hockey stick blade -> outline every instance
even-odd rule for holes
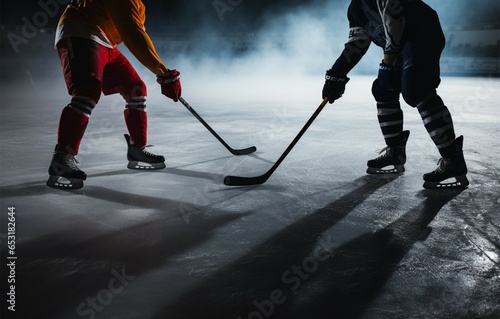
[[[230,149],[229,151],[234,155],[245,155],[250,154],[256,151],[258,149],[254,146],[251,147],[243,149]]]
[[[248,177],[230,176],[226,176],[224,179],[224,184],[228,186],[246,186],[257,185],[265,183],[267,181],[271,174],[267,173],[256,177]]]
[[[254,146],[243,149],[234,149],[227,144],[198,114],[189,104],[186,100],[181,97],[180,96],[179,100],[200,122],[202,124],[209,130],[216,139],[234,155],[246,155],[254,152],[258,149]]]
[[[269,169],[269,171],[262,175],[254,177],[225,176],[224,180],[224,184],[228,186],[245,186],[256,185],[265,183],[286,157],[319,114],[322,110],[328,101],[328,98],[324,98],[319,106],[305,125],[274,165]]]

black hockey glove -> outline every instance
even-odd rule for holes
[[[380,85],[385,89],[391,92],[396,92],[394,91],[400,92],[402,85],[402,68],[401,64],[397,62],[394,66],[387,66],[383,62],[379,64],[378,80]]]
[[[324,98],[328,97],[328,100],[330,104],[341,97],[344,94],[346,85],[350,79],[347,77],[336,77],[333,73],[331,69],[326,71],[325,82],[322,93],[322,97]]]

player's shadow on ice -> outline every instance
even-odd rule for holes
[[[0,187],[0,195],[4,200],[7,198],[22,197],[26,196],[41,195],[49,194],[54,192],[52,189],[45,185],[45,181],[38,181],[34,182],[31,182],[13,185],[5,186]]]
[[[424,240],[429,231],[428,226],[443,206],[459,194],[461,190],[422,191],[420,195],[426,199],[392,223],[379,231],[361,236],[341,245],[329,243],[328,238],[319,240],[323,233],[345,217],[378,189],[395,179],[365,176],[353,182],[357,187],[349,193],[289,226],[256,247],[252,251],[216,273],[202,284],[177,299],[175,304],[166,306],[154,316],[155,319],[168,318],[236,318],[263,317],[294,319],[305,318],[356,318],[362,315],[393,272],[400,261],[417,241]],[[314,261],[315,251],[319,244],[327,248]]]
[[[401,261],[417,241],[425,241],[432,231],[429,225],[444,206],[463,191],[463,189],[448,189],[446,190],[422,190],[419,194],[424,200],[419,204],[385,227],[375,232],[361,236],[336,248],[330,258],[320,265],[315,273],[300,287],[299,291],[290,293],[290,298],[281,313],[287,318],[294,319],[309,317],[314,318],[358,318],[363,316],[371,303],[397,268]],[[397,300],[389,306],[398,307]],[[428,304],[432,302],[432,296],[429,296]]]
[[[236,318],[241,315],[243,319],[255,309],[253,301],[268,298],[270,293],[283,285],[281,281],[282,274],[296,264],[300,263],[311,251],[317,244],[317,238],[323,233],[345,217],[372,194],[377,190],[397,178],[397,176],[382,178],[378,178],[371,176],[363,176],[352,183],[353,190],[329,205],[299,220],[276,234],[230,265],[216,273],[206,281],[186,294],[179,297],[174,305],[169,305],[155,315],[154,319],[167,318],[196,318],[200,317],[219,318]]]
[[[134,280],[140,280],[142,275],[168,265],[171,257],[193,249],[211,238],[218,228],[244,217],[247,213],[233,214],[221,212],[220,217],[207,217],[202,214],[190,216],[189,223],[183,218],[172,219],[158,213],[142,218],[143,222],[136,223],[128,227],[120,227],[119,216],[113,216],[110,223],[105,223],[105,216],[96,220],[90,216],[70,225],[60,231],[41,236],[29,241],[20,241],[15,250],[22,258],[22,263],[16,266],[17,308],[21,318],[61,318],[68,314],[70,318],[77,317],[77,308],[81,304],[87,305],[80,310],[90,309],[89,298],[94,298],[104,289],[109,289],[113,280],[114,288],[118,286],[117,280],[129,280],[123,288],[124,292],[134,293]],[[163,200],[161,204],[167,209],[180,203]],[[174,275],[165,285],[173,284],[176,280]],[[130,218],[123,221],[131,223]],[[148,204],[141,203],[141,207]],[[142,298],[148,298],[145,294]]]
[[[157,170],[131,170],[127,169],[107,172],[92,174],[89,175],[89,182],[90,178],[107,177],[111,177],[121,175],[137,175],[133,177],[135,178],[143,175],[145,181],[147,181],[148,174],[170,174],[189,177],[204,179],[214,181],[222,180],[223,176],[219,174],[202,172],[198,171],[188,170],[176,168],[172,168],[166,167],[165,169]]]
[[[97,199],[122,205],[122,208],[136,208],[141,210],[146,209],[155,210],[165,218],[183,218],[188,225],[190,218],[203,215],[205,211],[210,210],[210,207],[219,207],[221,204],[234,197],[240,196],[243,193],[237,192],[222,198],[212,200],[205,205],[197,205],[189,202],[167,199],[155,196],[150,196],[118,191],[98,186],[93,186],[89,185],[84,188],[83,195],[92,199]],[[111,212],[101,212],[107,214],[114,214]],[[105,204],[103,207],[107,207]]]
[[[151,171],[145,170],[136,170],[124,169],[113,171],[93,174],[89,174],[89,178],[103,177],[123,175],[142,174],[170,174],[189,177],[204,179],[216,182],[222,183],[224,176],[220,174],[197,171],[184,169],[182,168],[189,166],[193,166],[222,160],[232,158],[232,156],[225,156],[223,157],[196,162],[174,167],[169,167],[168,158],[166,163],[167,167],[164,169]]]
[[[138,175],[132,177],[135,178],[142,175],[147,186],[148,174],[170,174],[208,180],[221,185],[225,175],[188,170],[176,168],[166,168],[166,169],[155,171],[144,171],[124,169],[99,173],[89,174],[83,189],[73,190],[75,189],[57,189],[51,188],[46,185],[46,180],[41,180],[5,186],[0,187],[0,195],[4,198],[30,196],[35,196],[60,193],[61,194],[69,193],[76,194],[84,194],[86,189],[93,184],[96,185],[106,183],[99,181],[99,177],[114,177],[122,175]],[[129,184],[133,184],[132,179]],[[123,182],[127,182],[125,179]]]
[[[224,177],[223,175],[219,174],[202,172],[198,171],[188,170],[176,168],[166,168],[165,171],[166,173],[176,175],[190,177],[194,178],[205,179],[211,181],[215,183],[219,183],[221,184]]]

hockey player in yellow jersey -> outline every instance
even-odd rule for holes
[[[125,135],[128,146],[127,158],[129,162],[128,167],[132,169],[160,169],[165,167],[163,156],[155,155],[144,149],[147,143],[147,122],[146,103],[147,87],[125,56],[116,48],[122,42],[140,63],[155,75],[164,95],[176,102],[181,95],[180,73],[167,67],[159,57],[145,27],[146,9],[141,0],[72,0],[68,5],[60,18],[56,32],[55,45],[60,58],[66,85],[72,101],[62,110],[59,122],[57,144],[49,170],[48,186],[69,189],[81,188],[87,175],[77,167],[74,156],[78,154],[80,144],[88,124],[92,111],[97,104],[102,92],[106,95],[117,93],[121,94],[125,101],[124,119],[129,133]]]

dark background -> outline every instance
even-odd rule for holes
[[[235,6],[224,14],[224,21],[221,20],[215,8],[217,4],[229,4],[227,0],[193,0],[173,1],[143,0],[147,7],[148,23],[148,28],[170,26],[181,32],[188,32],[208,23],[216,30],[238,30],[251,32],[259,29],[267,19],[273,16],[299,10],[312,4],[318,4],[336,2],[341,7],[345,7],[349,0],[276,0],[272,1],[264,0],[235,0],[231,1]],[[487,21],[497,22],[500,15],[500,0],[464,0],[444,1],[430,0],[426,2],[437,10],[441,17],[443,24],[463,24]],[[1,25],[19,25],[23,16],[30,17],[41,8],[37,1],[10,1],[1,3]],[[54,17],[51,25],[55,26],[58,17]],[[328,11],[323,13],[328,16]],[[50,0],[40,0],[46,2]]]
[[[266,60],[268,65],[276,65],[272,60],[279,62],[286,58],[290,65],[302,65],[304,69],[318,72],[331,65],[342,48],[348,33],[346,10],[351,0],[189,0],[177,1],[143,0],[147,9],[146,27],[160,56],[167,60],[167,64],[181,67],[186,72],[186,66],[212,65],[228,67],[232,64],[250,64],[262,68]],[[59,17],[66,5],[66,0],[21,0],[17,1],[2,1],[0,9],[1,21],[0,82],[11,82],[18,78],[25,79],[24,69],[37,81],[41,82],[55,74],[60,78],[60,67],[54,48],[54,33]],[[500,57],[500,41],[491,41],[492,30],[500,32],[500,0],[456,0],[452,1],[426,0],[428,4],[438,12],[443,26],[449,30],[475,30],[472,43],[467,39],[458,39],[451,43],[447,41],[445,56]],[[41,5],[50,3],[58,9],[38,30],[38,34],[17,45],[13,44],[12,36],[21,36],[25,21],[32,22],[37,14],[46,16]],[[377,65],[379,57],[374,55],[372,60],[364,59],[365,64],[355,68],[360,72],[373,73],[372,65]],[[319,52],[326,45],[330,50],[327,57]],[[253,59],[244,61],[240,57],[252,55]],[[488,32],[483,41],[476,41]],[[318,61],[316,65],[309,66],[314,60]],[[272,56],[276,52],[281,56]]]

